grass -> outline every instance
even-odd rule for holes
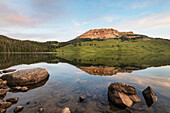
[[[93,41],[81,42],[73,44],[70,44],[63,47],[58,48],[54,51],[59,52],[77,52],[75,53],[84,52],[104,52],[108,53],[119,52],[153,52],[170,52],[170,41],[168,40],[158,39],[148,38],[151,40],[135,40],[123,41],[123,42],[119,39],[109,39],[101,41]]]

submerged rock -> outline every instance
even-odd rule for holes
[[[79,98],[80,102],[84,101],[85,99],[85,97],[84,96],[80,96]]]
[[[23,86],[33,84],[35,84],[43,80],[48,78],[49,76],[48,72],[44,69],[40,68],[35,68],[33,69],[28,69],[20,70],[16,72],[11,73],[2,75],[1,79],[3,80],[7,80],[8,83],[6,83],[10,86]]]
[[[29,101],[25,104],[28,105],[30,104],[30,101]]]
[[[22,111],[24,107],[22,106],[18,106],[14,109],[14,113],[17,113]]]
[[[125,109],[127,113],[133,113],[132,110],[127,107],[125,108],[127,109]]]
[[[117,106],[124,107],[130,107],[135,103],[137,103],[141,101],[141,100],[136,92],[136,89],[132,86],[122,83],[111,83],[109,87],[108,88],[108,96],[111,102]]]
[[[1,71],[4,73],[13,72],[17,70],[15,69],[7,69],[5,70]]]
[[[145,90],[144,89],[142,93],[144,97],[148,107],[150,107],[153,103],[157,101],[157,97],[156,94],[155,94],[150,86],[148,86]]]
[[[66,107],[60,112],[63,113],[71,113],[70,109],[67,107]]]
[[[19,98],[17,97],[14,97],[6,99],[6,102],[17,103],[17,102]]]
[[[43,112],[43,108],[39,108],[39,112],[42,113]]]
[[[0,108],[1,108],[5,109],[10,107],[12,104],[11,102],[0,102]]]

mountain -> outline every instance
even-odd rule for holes
[[[101,52],[111,53],[116,52],[154,52],[170,52],[170,40],[158,38],[154,38],[143,35],[136,34],[132,32],[120,32],[116,30],[112,29],[93,29],[95,30],[90,30],[72,40],[67,42],[59,43],[56,52]]]
[[[51,51],[56,47],[52,45],[55,43],[59,43],[57,42],[44,42],[46,43],[31,41],[27,41],[29,40],[24,41],[13,39],[10,38],[2,35],[0,35],[0,52],[47,52]]]
[[[136,34],[132,32],[120,32],[116,30],[112,29],[93,29],[95,30],[90,30],[72,40],[65,42],[50,41],[46,42],[42,42],[30,41],[28,40],[24,41],[13,39],[10,38],[2,35],[0,35],[0,52],[79,52],[77,53],[84,52],[104,52],[108,53],[119,52],[164,52],[170,52],[170,40],[157,38],[153,38],[143,35]]]
[[[123,35],[126,35],[128,39],[129,38],[137,38],[143,36],[141,35],[135,34],[131,31],[132,32],[120,32],[114,29],[93,29],[95,30],[90,30],[81,35],[77,37],[76,38],[76,39],[83,38],[98,39],[96,38],[103,39],[115,38],[119,38]]]

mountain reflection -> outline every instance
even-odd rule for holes
[[[57,53],[47,54],[43,53],[37,54],[33,53],[35,54],[0,54],[0,69],[4,69],[15,65],[24,64],[30,64],[37,63],[41,62],[54,63],[62,62],[71,64],[91,75],[114,75],[118,73],[122,73],[126,72],[130,73],[135,70],[138,70],[145,69],[148,67],[155,67],[169,65],[170,63],[170,54],[166,54],[164,53],[160,54],[142,53],[114,53],[110,54],[98,53]]]

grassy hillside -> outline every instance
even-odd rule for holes
[[[130,39],[126,40],[118,39],[109,39],[97,41],[98,40],[84,41],[69,44],[63,47],[58,48],[54,51],[59,52],[105,52],[109,53],[116,52],[170,52],[170,40],[160,39],[158,39],[145,37],[144,38],[138,39]]]
[[[57,42],[46,42],[44,43],[32,41],[23,41],[12,39],[2,35],[0,35],[0,52],[43,52],[54,51],[52,50],[56,47],[52,45],[55,43],[59,43]]]

